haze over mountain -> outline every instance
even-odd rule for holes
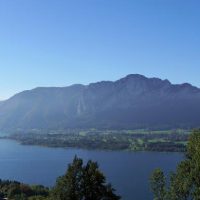
[[[79,84],[61,88],[56,87],[48,88],[41,87],[31,90],[19,93],[7,100],[0,103],[0,130],[23,129],[59,129],[72,128],[129,129],[145,128],[154,129],[177,128],[192,128],[200,126],[200,89],[187,83],[176,85],[171,84],[168,80],[162,80],[158,78],[147,78],[141,75],[133,74],[114,82],[108,81],[104,81],[90,84],[85,86]]]

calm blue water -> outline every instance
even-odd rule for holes
[[[139,152],[99,151],[92,151],[76,149],[62,149],[46,148],[34,146],[23,146],[14,141],[6,140],[0,140],[0,179],[7,179],[16,180],[31,184],[43,184],[51,187],[55,182],[56,178],[65,172],[68,164],[72,161],[74,155],[77,155],[85,160],[91,159],[98,162],[102,171],[106,174],[108,181],[112,183],[124,200],[151,200],[152,198],[149,188],[149,176],[153,169],[160,167],[166,172],[174,170],[178,162],[183,158],[182,154],[176,153]]]

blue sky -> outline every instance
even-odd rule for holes
[[[8,0],[0,0],[0,99],[5,99],[20,91],[33,88],[39,86],[66,86],[75,83],[81,83],[85,84],[102,80],[115,80],[132,73],[139,73],[151,77],[158,77],[169,80],[174,83],[190,82],[200,88],[200,11],[200,0]]]

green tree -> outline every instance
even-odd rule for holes
[[[102,172],[99,169],[99,167],[97,163],[90,160],[83,169],[83,187],[82,185],[84,199],[91,200],[105,200],[103,199],[110,200],[117,200],[121,198],[113,193],[115,191],[110,184],[106,184],[106,179]]]
[[[154,195],[154,200],[164,200],[166,197],[166,182],[164,174],[161,170],[162,169],[156,169],[153,173],[150,179],[151,187],[151,189]]]
[[[63,176],[58,178],[55,188],[53,190],[52,195],[54,199],[61,200],[80,200],[82,196],[82,186],[83,168],[83,161],[80,159],[76,157],[75,157],[72,164],[69,165],[66,174]]]
[[[191,184],[192,182],[190,174],[190,165],[188,161],[186,160],[187,161],[183,161],[179,164],[175,173],[171,173],[169,189],[168,194],[170,200],[186,200],[189,198],[190,194]]]
[[[155,170],[152,177],[151,178],[151,187],[156,200],[158,200],[156,199],[162,200],[161,194],[163,190],[164,187],[166,191],[166,195],[162,199],[173,200],[189,200],[191,199],[196,200],[200,200],[200,130],[198,129],[193,131],[189,138],[189,141],[187,145],[187,149],[184,160],[178,164],[176,171],[173,173],[171,173],[170,180],[168,187],[166,185],[164,176],[162,171],[158,170]]]
[[[190,181],[191,181],[190,189],[191,195],[194,200],[200,200],[200,130],[194,130],[192,135],[191,136],[187,147],[187,151],[186,156],[187,160],[185,161],[189,162],[188,172]]]
[[[51,197],[52,199],[61,200],[118,200],[121,198],[114,193],[115,191],[110,184],[106,184],[106,179],[102,172],[100,171],[97,163],[90,161],[89,160],[85,166],[84,167],[82,159],[75,157],[72,164],[70,164],[67,171],[65,175],[59,178],[58,179],[56,185],[53,189]]]

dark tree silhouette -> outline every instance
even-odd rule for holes
[[[67,171],[65,175],[59,178],[58,179],[56,185],[53,190],[52,193],[52,199],[63,200],[117,200],[121,199],[120,197],[115,194],[115,190],[113,189],[111,185],[106,183],[106,179],[102,172],[99,170],[99,166],[96,162],[88,161],[86,165],[83,165],[83,163],[82,159],[75,157],[72,164],[70,164]]]

